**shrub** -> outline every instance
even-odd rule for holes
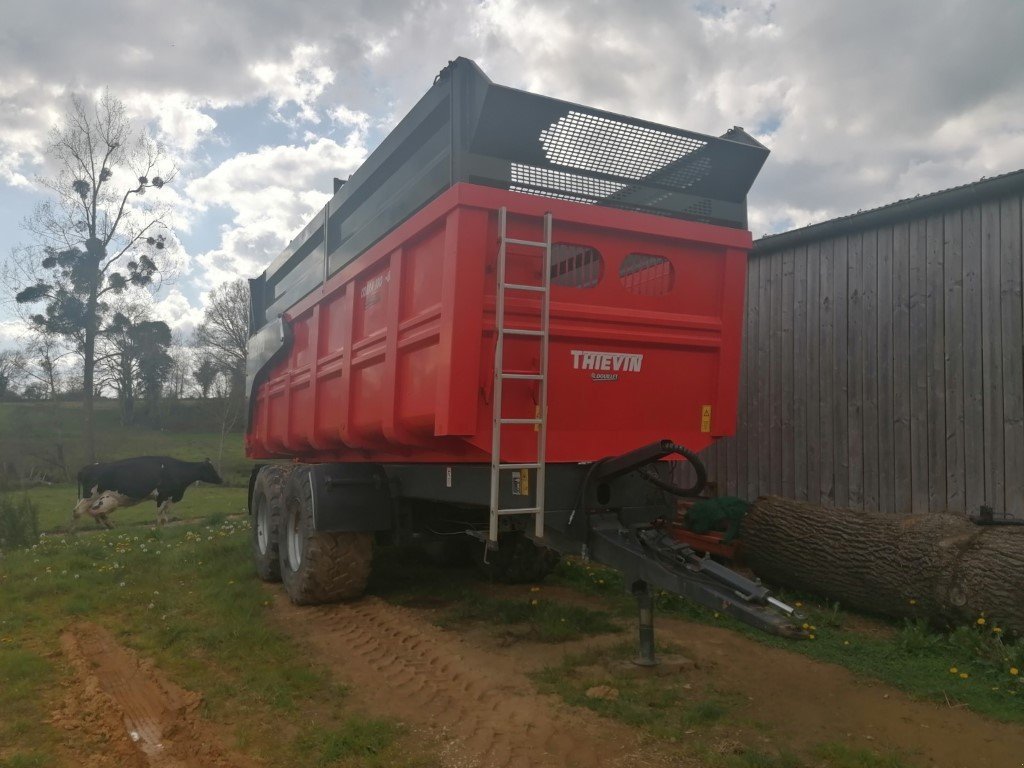
[[[38,542],[39,534],[39,527],[38,510],[25,493],[17,500],[12,493],[0,494],[0,550],[31,546]]]

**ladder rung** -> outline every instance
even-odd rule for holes
[[[538,241],[533,241],[509,238],[505,238],[505,243],[507,244],[531,247],[542,248],[547,249],[548,245],[546,242]]]
[[[529,380],[536,381],[543,380],[544,376],[539,373],[507,373],[503,372],[501,375],[503,379],[520,380]]]
[[[503,288],[523,291],[538,292],[543,293],[548,290],[542,285],[533,285],[513,283],[503,283]]]
[[[527,508],[515,508],[501,509],[497,510],[497,515],[524,514],[524,513],[537,514],[542,513],[542,510],[536,507],[529,507]]]
[[[498,470],[515,469],[539,469],[540,465],[535,462],[533,463],[516,463],[498,464]]]
[[[508,335],[514,335],[536,337],[541,337],[545,335],[544,331],[540,330],[516,328],[502,328],[501,333]]]
[[[500,421],[501,424],[526,425],[538,425],[542,423],[542,419],[538,418],[502,418]]]

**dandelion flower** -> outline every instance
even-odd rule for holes
[[[986,619],[983,617],[979,617],[976,623],[980,626],[984,626],[986,623]]]
[[[913,606],[917,604],[917,603],[916,599],[911,599],[908,601],[911,606]]]
[[[961,673],[960,673],[959,677],[962,679],[967,679],[969,678],[969,674],[965,672]]]
[[[1016,667],[1012,667],[1009,669],[1009,673],[1013,676],[1018,676],[1019,674],[1019,669]]]
[[[534,599],[532,599],[530,604],[533,606],[537,606],[538,604],[538,600]]]
[[[540,591],[540,587],[536,586],[534,586],[530,588],[530,591],[535,593]]]
[[[798,601],[795,602],[795,607],[799,608],[803,607],[803,606],[802,602]]]
[[[804,623],[802,626],[802,629],[807,630],[811,629],[810,628],[810,626],[808,623]]]
[[[809,639],[811,640],[815,640],[816,638],[815,633],[814,635],[813,633],[809,635]]]
[[[952,674],[957,674],[958,672],[958,668],[954,666],[949,669],[949,672]]]
[[[1001,634],[1003,630],[999,627],[994,627],[991,631],[995,634]]]

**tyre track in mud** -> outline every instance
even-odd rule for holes
[[[431,729],[442,744],[442,758],[447,765],[525,768],[530,766],[605,767],[680,765],[678,755],[671,761],[641,746],[638,732],[603,719],[593,713],[564,705],[555,696],[540,695],[525,675],[502,666],[502,660],[431,625],[410,611],[370,597],[356,603],[298,609],[278,594],[276,601],[279,616],[297,639],[313,648],[318,662],[332,669],[342,681],[350,683],[372,711]]]
[[[100,754],[87,756],[81,748],[79,765],[98,766],[112,765],[145,768],[249,768],[252,762],[223,748],[211,734],[212,728],[199,717],[197,711],[202,699],[200,695],[183,689],[171,682],[152,664],[139,658],[135,652],[121,645],[107,629],[89,622],[77,622],[63,632],[60,639],[61,649],[74,673],[74,678],[67,687],[64,699],[52,718],[55,725],[68,731],[86,736],[79,748],[91,741],[101,745]]]

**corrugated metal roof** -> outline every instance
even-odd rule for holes
[[[989,199],[1024,192],[1024,169],[1023,169],[944,190],[901,200],[873,209],[856,213],[782,233],[763,237],[754,242],[754,254],[771,252],[813,241],[839,236],[853,231],[872,228],[933,214],[940,211],[979,203]]]

